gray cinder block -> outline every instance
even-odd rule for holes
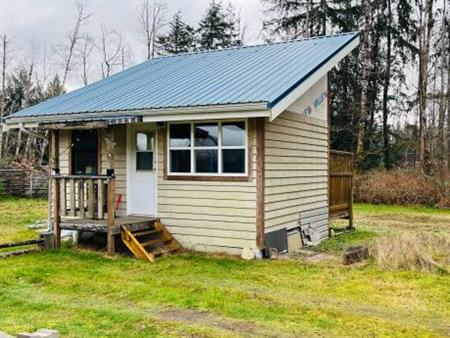
[[[21,333],[17,335],[17,338],[58,338],[60,337],[59,332],[55,330],[47,329],[43,328],[38,330],[34,333]]]

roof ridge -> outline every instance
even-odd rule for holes
[[[347,32],[334,34],[330,35],[322,35],[310,37],[305,37],[294,39],[287,40],[283,41],[278,41],[259,43],[252,45],[233,46],[220,49],[210,49],[183,53],[166,55],[159,56],[155,58],[148,60],[142,63],[169,58],[179,57],[189,55],[201,54],[221,52],[232,50],[245,49],[272,45],[285,44],[304,41],[331,38],[342,36],[359,34],[359,31],[353,31]]]

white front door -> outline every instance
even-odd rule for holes
[[[152,126],[136,125],[129,125],[127,131],[127,190],[128,194],[127,199],[127,210],[129,215],[137,215],[156,216],[156,147],[156,139],[155,135],[156,131]]]

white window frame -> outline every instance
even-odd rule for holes
[[[231,120],[210,120],[186,122],[176,122],[168,123],[167,133],[166,137],[167,141],[167,172],[169,176],[204,176],[237,177],[247,177],[249,164],[248,161],[248,119],[235,119]],[[245,141],[243,146],[222,146],[222,123],[228,123],[232,122],[245,122]],[[205,124],[207,123],[213,123],[217,124],[218,130],[218,146],[207,146],[203,147],[195,146],[194,141],[194,126],[197,124]],[[228,149],[243,149],[245,152],[245,168],[244,173],[223,173],[222,163],[223,159],[222,150],[226,150]],[[195,150],[218,150],[218,173],[199,173],[195,172]],[[190,124],[190,146],[184,147],[174,147],[170,146],[170,126],[179,124]],[[190,150],[190,172],[171,172],[171,158],[170,151],[173,150]]]

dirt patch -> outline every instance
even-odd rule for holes
[[[156,314],[156,318],[160,320],[172,322],[175,321],[187,323],[194,325],[199,325],[216,328],[245,337],[282,337],[278,334],[270,333],[265,331],[264,329],[257,326],[254,322],[237,320],[218,316],[207,312],[189,309],[170,309]]]

